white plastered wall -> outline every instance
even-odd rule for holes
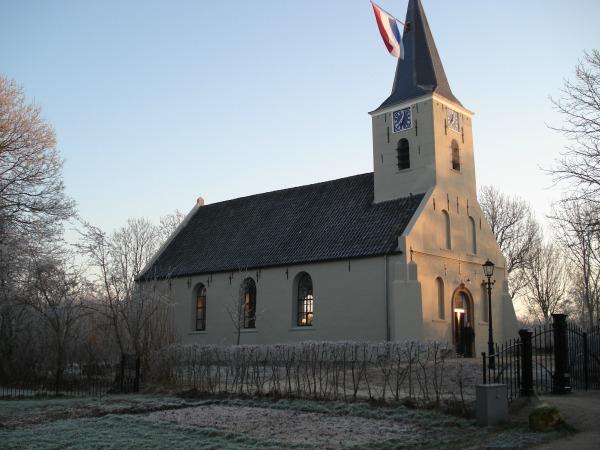
[[[362,340],[377,341],[386,339],[385,257],[377,257],[281,267],[254,269],[243,272],[218,273],[171,279],[171,295],[175,303],[173,308],[176,328],[180,332],[182,343],[220,344],[235,344],[236,332],[227,312],[227,306],[232,304],[237,297],[240,284],[246,276],[252,277],[257,285],[257,310],[256,329],[242,330],[241,344],[261,344],[316,340],[336,341],[341,340]],[[296,303],[294,284],[295,277],[302,272],[307,272],[312,277],[315,302],[313,327],[297,327],[294,322]],[[207,287],[206,331],[194,331],[195,287],[202,282]],[[390,256],[387,265],[394,265],[399,256]]]

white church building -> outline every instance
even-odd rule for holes
[[[487,350],[488,330],[488,309],[482,264],[488,259],[496,263],[492,296],[494,340],[500,342],[517,334],[517,321],[505,278],[504,258],[477,201],[472,124],[473,113],[463,106],[451,90],[420,1],[409,0],[403,42],[406,56],[398,62],[391,95],[371,113],[373,136],[373,172],[210,204],[198,203],[150,264],[143,277],[159,279],[170,291],[176,328],[183,343],[235,344],[239,331],[231,315],[239,303],[240,343],[260,344],[315,340],[395,340],[439,340],[453,343],[461,353],[463,330],[468,324],[475,330],[475,340],[467,352],[474,355]]]

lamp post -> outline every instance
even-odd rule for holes
[[[487,282],[485,282],[487,287],[488,297],[488,321],[489,329],[488,344],[489,364],[489,368],[493,370],[495,369],[494,347],[493,338],[492,310],[492,302],[491,298],[492,285],[496,282],[490,280],[493,275],[495,265],[489,259],[482,265],[484,273],[487,278]]]

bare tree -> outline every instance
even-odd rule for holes
[[[62,175],[63,162],[56,148],[55,130],[43,120],[40,106],[27,103],[22,89],[14,82],[0,75],[0,225],[8,222],[28,230],[44,225],[55,225],[74,215],[74,202],[65,196]]]
[[[585,199],[565,199],[555,205],[552,219],[557,228],[557,240],[562,244],[563,252],[572,265],[573,271],[573,299],[577,301],[585,315],[587,324],[592,325],[599,319],[600,297],[600,234],[597,226],[599,209],[596,204]]]
[[[60,250],[56,242],[60,240],[63,221],[73,216],[75,212],[73,201],[65,195],[62,174],[63,163],[57,150],[54,129],[43,119],[40,106],[26,102],[22,87],[0,74],[0,354],[0,373],[5,373],[17,354],[26,359],[20,352],[33,341],[30,310],[24,306],[31,269],[38,261],[55,259]]]
[[[50,261],[38,262],[32,270],[29,291],[26,299],[26,305],[33,309],[39,316],[42,324],[46,326],[50,336],[49,348],[54,352],[54,368],[56,388],[59,388],[66,361],[65,359],[70,347],[74,344],[76,337],[75,333],[78,323],[86,313],[83,303],[84,299],[88,292],[82,273],[73,267],[68,267],[66,261]]]
[[[565,135],[571,142],[550,172],[557,181],[566,181],[571,183],[571,197],[592,199],[597,203],[600,192],[600,139],[600,52],[596,50],[584,53],[584,58],[576,66],[573,80],[565,80],[561,92],[560,98],[551,100],[555,108],[564,118],[564,124],[559,127],[550,127]]]
[[[564,307],[567,302],[567,296],[569,279],[566,265],[560,248],[552,243],[544,243],[541,238],[536,242],[532,242],[532,252],[523,271],[525,282],[524,299],[530,313],[546,323],[550,321],[551,315]]]
[[[246,317],[249,311],[247,311],[250,305],[246,303],[250,300],[246,298],[246,288],[245,281],[249,276],[247,270],[240,270],[238,272],[240,276],[240,282],[237,289],[233,288],[229,301],[226,305],[225,308],[234,328],[236,343],[236,345],[240,345],[242,331],[245,327]],[[254,318],[252,319],[256,320],[256,312],[254,308]]]
[[[479,193],[479,202],[483,212],[500,247],[506,260],[506,272],[508,277],[510,293],[513,297],[521,292],[525,283],[523,275],[523,270],[526,266],[531,253],[531,243],[539,239],[540,227],[533,215],[530,205],[520,198],[508,196],[492,186],[483,186]]]
[[[91,224],[85,224],[78,247],[87,257],[95,275],[95,289],[98,301],[97,308],[109,322],[116,343],[122,355],[133,354],[142,358],[150,350],[174,340],[170,319],[169,302],[170,295],[165,283],[161,283],[148,274],[141,283],[137,280],[160,246],[163,236],[168,233],[160,226],[155,225],[145,219],[130,219],[125,226],[109,235]],[[172,228],[176,227],[175,220],[164,219],[163,225]]]

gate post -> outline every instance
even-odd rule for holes
[[[521,358],[521,393],[520,391],[521,396],[529,396],[533,395],[533,367],[532,358],[533,354],[532,347],[532,332],[522,328],[519,332],[522,347]]]
[[[552,314],[553,320],[554,344],[554,365],[553,388],[553,393],[558,394],[562,394],[570,392],[571,388],[570,381],[570,376],[568,372],[569,366],[568,346],[567,331],[566,314]]]

